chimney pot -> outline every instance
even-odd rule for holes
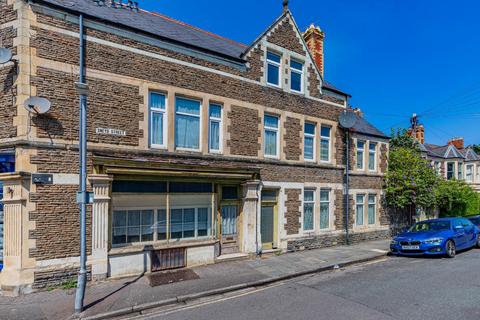
[[[449,145],[453,145],[454,146],[458,149],[464,149],[464,138],[462,137],[455,137],[451,139],[448,142]]]

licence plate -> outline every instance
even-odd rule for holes
[[[410,245],[406,246],[402,246],[402,249],[405,250],[419,250],[420,248],[420,246],[416,245]]]

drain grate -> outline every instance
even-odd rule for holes
[[[155,273],[149,276],[149,283],[151,287],[161,286],[162,285],[180,282],[191,280],[199,279],[200,278],[193,270],[187,269],[182,269],[180,270],[160,272]]]

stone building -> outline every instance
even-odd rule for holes
[[[88,180],[94,199],[87,212],[87,235],[88,273],[94,279],[131,275],[171,268],[190,266],[278,251],[299,250],[345,243],[345,230],[348,225],[352,241],[385,238],[389,233],[389,220],[383,207],[382,190],[388,150],[388,138],[360,116],[352,131],[350,160],[352,164],[349,222],[345,222],[344,177],[347,157],[345,135],[337,120],[340,113],[347,108],[349,95],[324,81],[323,31],[313,25],[304,33],[300,32],[288,7],[251,45],[244,45],[161,15],[141,10],[132,2],[89,0],[0,0],[0,45],[13,51],[13,60],[0,66],[0,151],[12,164],[0,176],[3,185],[4,227],[3,269],[0,273],[0,284],[3,294],[17,294],[58,284],[76,277],[79,263],[79,210],[75,200],[78,187],[78,138],[79,98],[74,85],[79,79],[79,16],[84,15],[86,31],[86,75],[90,93],[88,97]],[[43,97],[51,101],[51,109],[45,114],[29,113],[22,104],[31,96]]]

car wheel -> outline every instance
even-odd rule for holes
[[[480,248],[480,233],[477,237],[476,247],[479,248]]]
[[[448,240],[446,244],[446,256],[449,258],[454,258],[456,254],[456,248],[455,244],[452,240]]]

